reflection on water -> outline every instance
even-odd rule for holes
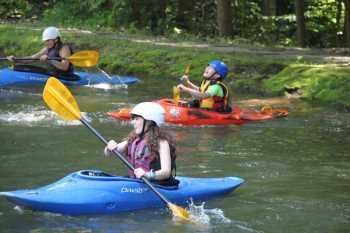
[[[319,106],[312,106],[302,102],[294,102],[289,106],[290,114],[288,118],[237,126],[199,127],[166,126],[166,130],[171,132],[177,138],[177,175],[200,177],[239,176],[245,179],[246,183],[234,192],[222,198],[207,201],[202,209],[209,220],[210,224],[193,225],[173,222],[170,213],[166,210],[147,210],[108,216],[91,216],[71,217],[25,210],[22,214],[15,210],[13,205],[0,198],[0,232],[270,232],[349,232],[350,220],[350,114]],[[51,183],[71,172],[83,169],[100,169],[110,173],[124,175],[126,171],[125,167],[115,158],[103,156],[103,145],[80,124],[64,122],[49,110],[42,100],[39,90],[28,91],[0,91],[0,191],[36,187]],[[129,107],[143,100],[150,100],[171,95],[172,81],[162,82],[157,79],[151,79],[146,81],[157,85],[139,85],[129,86],[127,90],[110,92],[95,90],[91,88],[71,88],[81,110],[95,128],[107,138],[123,139],[131,129],[131,125],[108,118],[104,113],[123,107]]]

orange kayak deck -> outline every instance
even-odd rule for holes
[[[284,117],[288,116],[288,109],[273,109],[269,107],[258,110],[242,109],[236,106],[231,109],[233,110],[229,113],[222,113],[211,111],[206,110],[198,108],[192,108],[187,106],[181,101],[176,105],[172,99],[159,99],[161,100],[153,101],[160,104],[164,108],[165,112],[165,122],[172,124],[193,125],[220,125],[235,124],[239,125],[247,122],[254,121],[261,121],[268,120],[279,117]],[[130,115],[131,107],[126,109],[121,109],[117,111],[113,112],[108,112],[107,115],[113,118],[124,120],[130,120],[131,116]]]

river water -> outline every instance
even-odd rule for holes
[[[177,175],[203,177],[238,176],[244,178],[246,182],[234,192],[224,197],[207,201],[203,207],[209,221],[201,224],[190,224],[174,222],[170,213],[164,210],[146,210],[107,216],[86,216],[72,217],[19,209],[0,197],[0,232],[129,232],[240,232],[244,233],[259,232],[279,233],[312,232],[350,232],[350,114],[323,106],[297,101],[283,106],[289,108],[290,114],[287,118],[238,126],[198,127],[166,126],[166,130],[170,132],[176,137],[178,154],[177,165]],[[12,89],[0,90],[0,191],[37,187],[51,183],[71,172],[83,169],[98,169],[114,174],[124,175],[126,170],[118,159],[102,156],[103,146],[85,127],[76,122],[68,123],[60,119],[47,108],[41,97],[41,88],[33,89]],[[170,96],[171,85],[175,82],[153,77],[126,89],[102,90],[84,87],[76,87],[71,89],[79,104],[81,110],[95,128],[107,138],[121,139],[126,136],[131,129],[131,125],[108,118],[106,112],[147,100]],[[241,100],[247,97],[239,96]]]

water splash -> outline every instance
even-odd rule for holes
[[[98,84],[89,84],[87,87],[98,89],[107,90],[105,91],[110,90],[126,90],[128,89],[128,85],[126,84],[114,84],[104,83],[100,83]]]
[[[14,89],[0,89],[0,99],[12,99],[21,97],[26,96],[39,96],[42,94],[40,93],[34,93],[27,91],[29,90],[25,91]]]
[[[211,225],[223,224],[227,224],[231,223],[231,220],[225,217],[223,210],[217,208],[211,209],[206,209],[205,206],[205,202],[203,202],[199,205],[194,204],[193,200],[191,199],[189,203],[188,210],[190,214],[190,222],[195,223],[195,225],[198,225],[204,227],[208,227]],[[178,218],[173,220],[178,221]]]
[[[124,83],[123,79],[119,76],[118,75],[110,76],[107,72],[102,69],[98,67],[97,66],[97,70],[103,74],[103,76],[96,76],[98,83],[92,83],[94,82],[89,83],[88,87],[99,89],[108,90],[126,90],[128,89],[128,85]]]
[[[23,214],[24,213],[24,209],[21,207],[17,205],[13,208],[18,214]]]
[[[57,114],[51,111],[47,110],[40,110],[33,108],[27,108],[29,109],[25,109],[18,112],[0,112],[0,123],[1,121],[14,124],[25,125],[30,126],[43,125],[43,123],[47,123],[48,125],[52,125],[52,121],[54,124],[62,126],[63,125],[77,125],[82,124],[78,121],[66,121],[58,117]]]
[[[189,203],[190,220],[197,223],[201,224],[210,225],[210,217],[206,212],[205,207],[204,209],[205,202],[202,202],[201,205],[195,205],[191,199],[190,205]]]

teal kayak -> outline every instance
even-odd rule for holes
[[[8,68],[0,69],[0,87],[15,86],[44,85],[50,76],[49,74],[32,72],[30,71],[19,71]],[[108,77],[101,73],[77,72],[75,72],[75,80],[61,79],[59,80],[66,85],[76,85],[81,86],[103,84],[118,85],[125,84],[127,85],[136,83],[140,80],[135,77],[131,76],[114,76]]]
[[[111,175],[102,171],[94,170],[82,170],[68,175],[56,182],[46,186],[35,189],[29,189],[6,192],[1,192],[0,195],[5,197],[11,202],[17,205],[34,210],[64,214],[65,215],[92,215],[113,214],[121,212],[152,208],[162,208],[166,206],[142,180]],[[179,182],[179,186],[164,186],[154,185],[160,193],[172,202],[181,205],[187,205],[191,199],[195,202],[202,201],[215,197],[230,193],[242,184],[244,180],[238,177],[206,178],[176,177]]]

